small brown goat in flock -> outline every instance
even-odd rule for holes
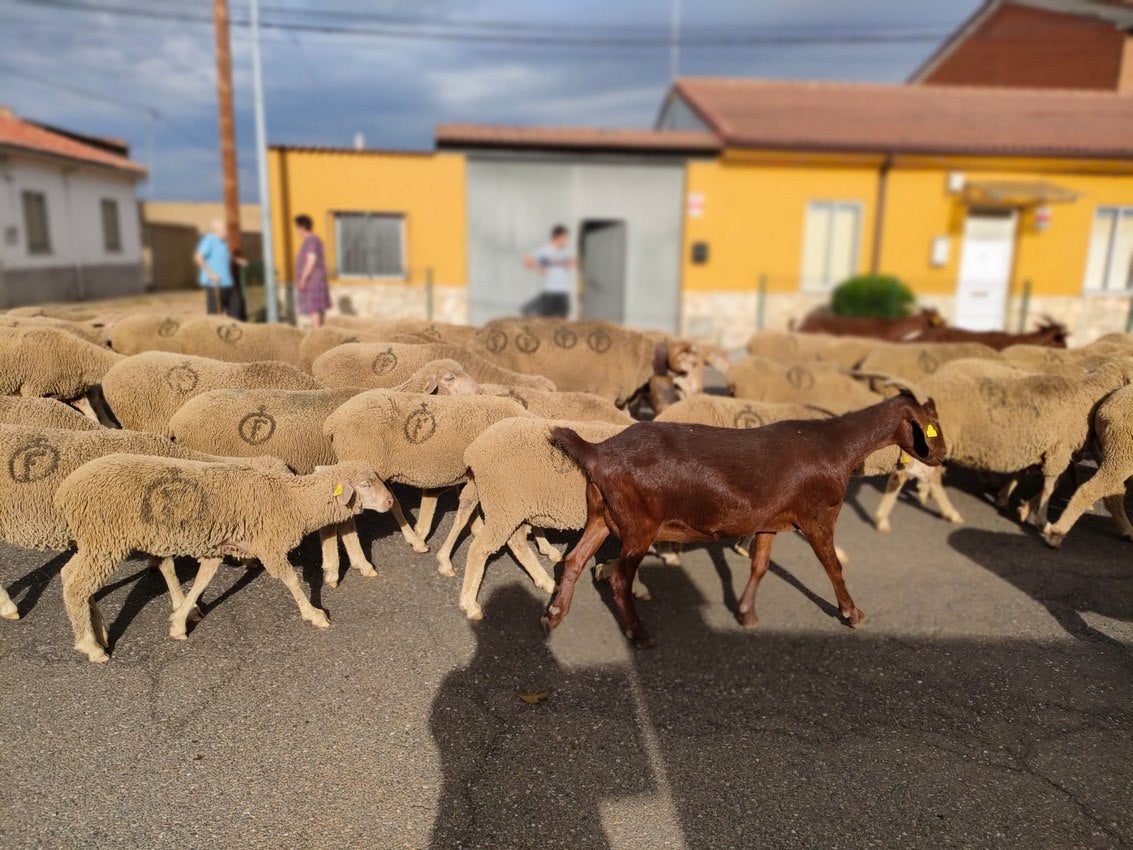
[[[612,530],[621,539],[621,549],[609,580],[625,634],[637,646],[653,644],[637,616],[631,589],[638,566],[654,541],[689,542],[755,535],[749,580],[739,603],[739,620],[746,627],[756,626],[755,599],[759,582],[767,570],[775,533],[797,529],[805,536],[831,580],[842,616],[854,627],[865,619],[846,589],[832,537],[850,477],[870,453],[893,444],[924,463],[936,466],[945,458],[945,446],[933,400],[921,404],[904,393],[870,407],[827,420],[781,422],[750,430],[673,423],[641,422],[598,444],[588,443],[567,427],[555,427],[550,442],[576,462],[587,478],[587,519],[581,539],[567,557],[562,579],[550,601],[544,623],[550,630],[568,614],[577,578]]]
[[[848,317],[813,313],[802,320],[797,327],[792,326],[792,330],[802,333],[817,333],[838,336],[857,336],[898,341],[943,324],[943,320],[935,309],[926,308],[911,316],[894,319],[871,317]]]
[[[1025,344],[1055,348],[1066,348],[1069,332],[1065,326],[1047,318],[1045,322],[1033,331],[1017,334],[999,331],[974,331],[942,325],[927,328],[917,336],[901,340],[907,342],[972,342],[986,345],[998,351],[1017,344]]]

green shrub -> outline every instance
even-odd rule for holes
[[[834,315],[852,317],[873,317],[893,319],[908,316],[915,305],[915,296],[908,286],[896,277],[888,275],[867,275],[855,276],[844,281],[836,287],[833,293],[831,307]]]

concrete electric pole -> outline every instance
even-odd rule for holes
[[[251,0],[250,5],[255,126],[259,200],[261,209],[263,265],[266,305],[266,320],[273,323],[279,321],[279,308],[274,271],[273,235],[268,182],[267,145],[260,42],[259,11],[259,0]],[[289,226],[289,222],[283,222],[284,227]]]
[[[225,211],[229,251],[234,252],[241,248],[241,234],[234,120],[228,8],[227,0],[213,0],[216,50],[219,129]]]

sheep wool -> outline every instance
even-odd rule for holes
[[[75,647],[94,661],[106,661],[104,625],[92,596],[130,551],[144,551],[163,558],[184,555],[208,560],[212,573],[224,555],[259,559],[269,573],[281,580],[293,594],[303,618],[322,628],[330,624],[325,614],[306,598],[286,554],[309,532],[350,519],[364,507],[379,510],[388,509],[388,493],[365,463],[336,464],[304,477],[215,463],[114,454],[92,460],[75,470],[59,487],[53,503],[72,530],[78,551],[63,570],[64,603],[76,638]],[[201,576],[183,605],[195,603]],[[92,499],[90,493],[104,494],[104,498]]]
[[[183,354],[150,351],[124,358],[108,371],[102,382],[103,395],[114,415],[125,428],[167,435],[169,420],[184,403],[197,396],[214,389],[264,389],[313,390],[322,388],[319,382],[297,368],[278,362],[231,363]]]
[[[959,359],[1003,360],[1003,355],[990,347],[977,343],[891,343],[877,347],[862,360],[858,367],[863,372],[880,373],[918,383],[939,370],[943,364]]]
[[[484,384],[481,389],[488,394],[513,399],[532,415],[548,419],[569,419],[573,421],[591,421],[627,425],[635,421],[630,415],[606,398],[592,393],[564,391],[551,392],[529,388]]]
[[[24,328],[0,328],[0,395],[45,396],[67,399],[76,399],[101,382],[106,374],[122,357],[112,351],[84,340],[67,331],[48,327]]]
[[[665,422],[677,422],[734,428],[754,428],[780,421],[798,419],[806,420],[828,418],[830,413],[820,408],[802,404],[763,402],[715,396],[699,395],[683,399],[670,406],[655,417],[654,421]]]
[[[98,321],[77,321],[45,316],[29,317],[7,315],[0,315],[0,328],[38,328],[47,327],[65,331],[95,345],[105,348],[108,344],[108,334],[105,325]]]
[[[853,369],[875,349],[886,344],[882,340],[864,337],[834,336],[825,334],[761,331],[752,335],[745,346],[749,355],[797,361],[812,361],[827,362],[846,369]]]
[[[114,321],[111,327],[109,336],[111,348],[118,353],[128,356],[148,351],[165,351],[180,352],[181,348],[176,336],[182,323],[189,316],[176,313],[139,312],[123,316]]]
[[[447,344],[365,343],[347,343],[336,346],[314,360],[311,372],[317,380],[328,387],[353,386],[390,389],[403,383],[418,370],[435,360],[448,359],[458,362],[467,373],[479,382],[495,383],[549,390],[555,390],[555,385],[545,377],[512,372],[488,362],[476,354],[461,347]]]
[[[795,362],[755,356],[751,356],[731,367],[727,374],[728,385],[734,397],[765,402],[803,404],[812,404],[838,414],[867,407],[878,402],[881,398],[864,383],[857,380],[840,367],[824,362]]]
[[[300,347],[303,366],[308,370],[318,356],[336,346],[348,342],[393,342],[411,339],[416,342],[427,343],[445,343],[464,347],[477,332],[475,327],[422,320],[378,320],[359,317],[340,316],[328,318],[328,324],[307,334]]]
[[[248,323],[221,316],[198,316],[182,321],[173,338],[180,352],[230,362],[248,363],[262,361],[277,361],[302,368],[303,360],[300,354],[300,344],[306,335],[301,329],[285,324]]]
[[[65,403],[49,398],[5,396],[0,396],[0,424],[17,425],[26,425],[49,428],[57,428],[73,430],[96,430],[100,428],[99,424]]]

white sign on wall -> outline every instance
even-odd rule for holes
[[[699,218],[704,215],[705,197],[703,193],[697,192],[688,194],[688,214],[690,218]]]

